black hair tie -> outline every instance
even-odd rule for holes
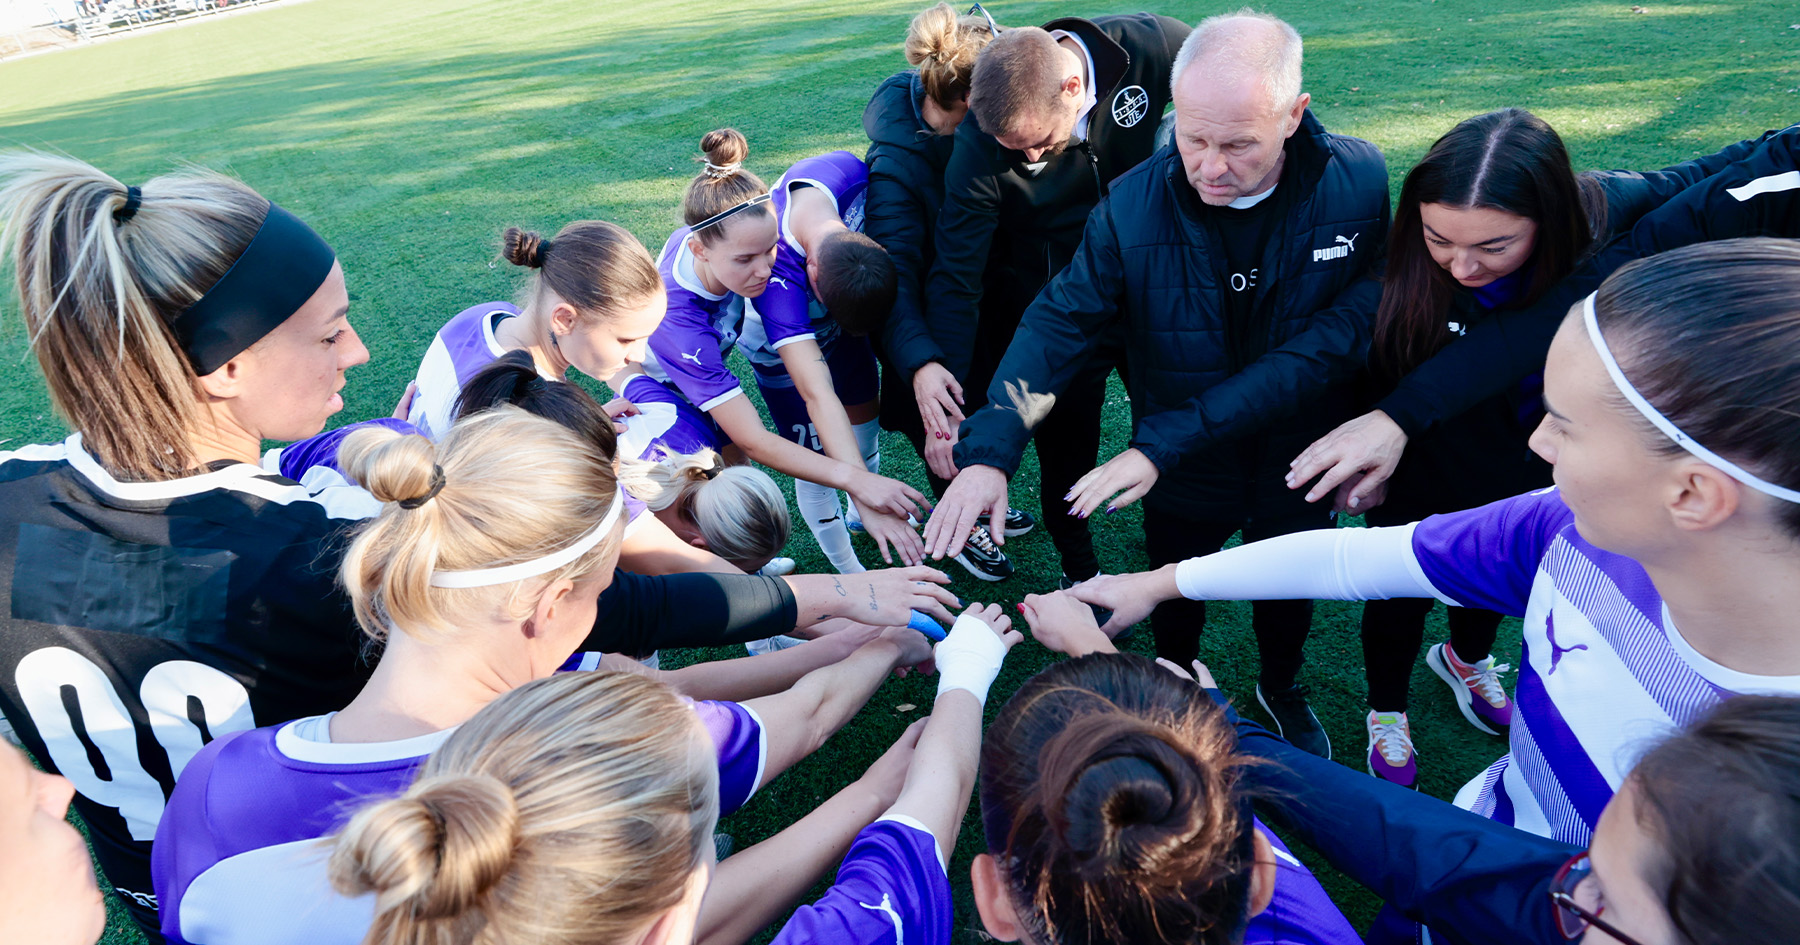
[[[440,465],[434,463],[429,490],[422,496],[400,500],[398,504],[401,508],[409,510],[416,510],[439,494],[445,485],[445,475]]]
[[[526,395],[540,395],[545,393],[548,389],[548,383],[540,376],[533,375],[523,386],[523,390]]]
[[[138,186],[127,186],[127,198],[125,204],[113,212],[113,217],[116,222],[121,223],[127,222],[135,216],[141,205],[142,192]]]

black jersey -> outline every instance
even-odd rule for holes
[[[371,670],[350,606],[334,582],[348,528],[380,507],[362,490],[313,489],[246,463],[224,464],[208,472],[172,481],[123,483],[104,470],[74,435],[64,442],[0,453],[0,584],[6,603],[0,649],[0,708],[22,742],[45,767],[69,779],[107,879],[154,941],[158,925],[149,869],[149,848],[177,774],[201,747],[220,735],[341,708],[359,691]]]

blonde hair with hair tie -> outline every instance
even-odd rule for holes
[[[707,549],[739,567],[774,557],[784,549],[791,532],[791,521],[784,496],[768,474],[751,466],[729,466],[712,449],[690,454],[677,454],[659,462],[621,459],[618,465],[620,486],[657,513],[675,507],[691,518],[707,543]]]
[[[904,44],[907,62],[917,68],[926,94],[942,108],[954,108],[968,95],[975,62],[980,53],[995,37],[985,17],[970,14],[960,16],[946,3],[941,2],[917,14],[909,24]]]

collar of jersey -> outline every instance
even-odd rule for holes
[[[791,191],[794,187],[802,185],[814,187],[827,197],[835,214],[842,220],[842,211],[834,192],[822,182],[816,179],[796,177],[791,179],[784,177],[777,185],[777,190],[785,196],[779,221],[779,230],[782,242],[792,249],[798,258],[805,259],[806,253],[792,233],[789,223],[789,215],[793,206],[793,201]]]
[[[256,465],[238,462],[216,471],[198,474],[172,480],[148,482],[124,482],[115,478],[101,466],[85,448],[81,435],[78,431],[65,440],[66,457],[71,467],[107,495],[123,500],[148,501],[177,498],[240,484],[264,475],[265,471]]]
[[[354,743],[319,742],[300,737],[294,729],[301,719],[284,725],[276,731],[275,746],[281,755],[294,761],[319,764],[362,764],[416,759],[430,754],[439,747],[456,731],[456,727],[405,739],[380,742]]]
[[[675,281],[684,289],[710,301],[719,301],[724,299],[731,293],[714,294],[707,290],[694,272],[694,257],[684,237],[676,249],[676,257],[670,269]]]

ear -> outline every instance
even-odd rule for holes
[[[1253,864],[1251,870],[1248,910],[1248,916],[1253,917],[1265,911],[1272,901],[1276,880],[1276,855],[1270,842],[1260,829],[1253,829]]]
[[[688,540],[688,544],[696,548],[705,550],[710,549],[705,535],[696,528],[695,532]]]
[[[1296,99],[1287,116],[1288,131],[1285,137],[1290,137],[1300,127],[1304,114],[1310,103],[1311,99],[1310,94],[1302,92]]]
[[[559,610],[568,600],[575,586],[573,580],[561,579],[546,587],[539,599],[531,618],[524,624],[522,631],[527,638],[535,638],[541,635],[543,626],[551,625],[561,614]]]
[[[579,312],[570,304],[566,302],[559,302],[549,314],[549,325],[553,334],[559,336],[566,336],[573,332],[580,319]]]
[[[696,939],[696,926],[705,892],[710,883],[712,870],[703,865],[693,873],[681,899],[672,907],[657,918],[639,941],[637,945],[691,945]]]
[[[1066,76],[1061,85],[1061,94],[1065,97],[1073,98],[1079,103],[1085,96],[1085,84],[1081,74],[1078,70],[1076,73]]]
[[[696,235],[690,234],[686,240],[686,245],[689,250],[700,262],[707,262],[706,248],[702,240]]]
[[[990,936],[999,941],[1016,942],[1023,938],[1023,929],[1013,905],[1005,880],[998,868],[997,862],[991,854],[983,853],[976,856],[971,865],[971,877],[974,901],[983,924]]]
[[[202,390],[212,400],[231,400],[243,396],[246,379],[253,369],[254,355],[250,349],[242,352],[211,373],[197,378]]]
[[[1673,522],[1677,528],[1687,531],[1705,531],[1715,528],[1733,516],[1738,509],[1744,486],[1711,465],[1695,461],[1681,463],[1676,473],[1677,479],[1667,506]]]

